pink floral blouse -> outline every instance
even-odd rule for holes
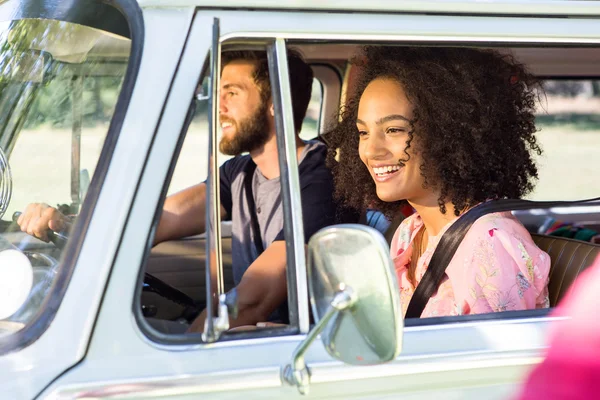
[[[547,287],[550,265],[550,257],[536,246],[526,229],[510,212],[487,214],[476,221],[469,230],[447,268],[441,285],[428,302],[421,317],[445,316],[540,308],[550,307]],[[423,223],[419,215],[415,213],[404,220],[398,228],[391,243],[391,255],[394,261],[401,293],[403,316],[415,289],[408,279],[407,275],[412,253],[412,242]],[[415,278],[419,282],[425,272],[441,236],[456,219],[446,225],[437,236],[429,236],[427,248],[417,263]]]

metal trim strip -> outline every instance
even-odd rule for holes
[[[287,57],[286,42],[281,38],[276,38],[274,43],[270,44],[267,51],[269,62],[271,85],[273,89],[273,100],[275,115],[278,153],[279,157],[280,176],[282,187],[282,199],[284,220],[291,222],[283,225],[286,242],[288,297],[291,324],[297,323],[300,333],[307,333],[309,329],[309,314],[307,300],[308,296],[306,266],[304,247],[304,236],[300,190],[300,185],[296,144],[296,138],[292,108],[291,90]]]

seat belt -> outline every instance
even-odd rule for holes
[[[244,171],[245,171],[244,183],[246,199],[249,209],[251,226],[253,233],[253,238],[257,253],[260,256],[264,252],[264,248],[260,231],[253,194],[252,185],[253,176],[256,169],[256,165],[250,157]]]
[[[423,311],[430,298],[437,290],[445,274],[446,269],[466,234],[474,222],[482,216],[490,213],[507,211],[568,206],[600,201],[600,197],[577,201],[533,201],[518,199],[505,199],[491,200],[474,207],[455,221],[442,236],[436,248],[426,271],[417,286],[408,306],[405,318],[420,318]]]

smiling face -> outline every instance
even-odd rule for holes
[[[253,76],[255,65],[249,61],[232,61],[223,68],[221,79],[219,116],[222,130],[222,137],[219,146],[221,152],[230,155],[238,155],[244,152],[250,152],[264,145],[270,137],[271,129],[274,123],[273,118],[269,110],[270,102],[265,102],[261,97],[260,91],[255,82]]]
[[[357,118],[357,126],[359,133],[359,156],[369,171],[376,184],[377,195],[382,201],[391,202],[401,200],[407,200],[412,203],[417,202],[424,197],[430,197],[431,192],[423,188],[424,178],[420,173],[421,158],[415,147],[417,145],[416,134],[407,150],[410,133],[413,129],[413,108],[407,98],[401,85],[396,81],[384,78],[379,78],[372,81],[365,90],[360,99]]]

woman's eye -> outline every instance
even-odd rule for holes
[[[359,137],[363,137],[369,134],[366,131],[362,130],[358,130],[358,133]]]
[[[391,134],[403,133],[407,132],[406,128],[396,127],[391,127],[386,130],[386,133]]]

